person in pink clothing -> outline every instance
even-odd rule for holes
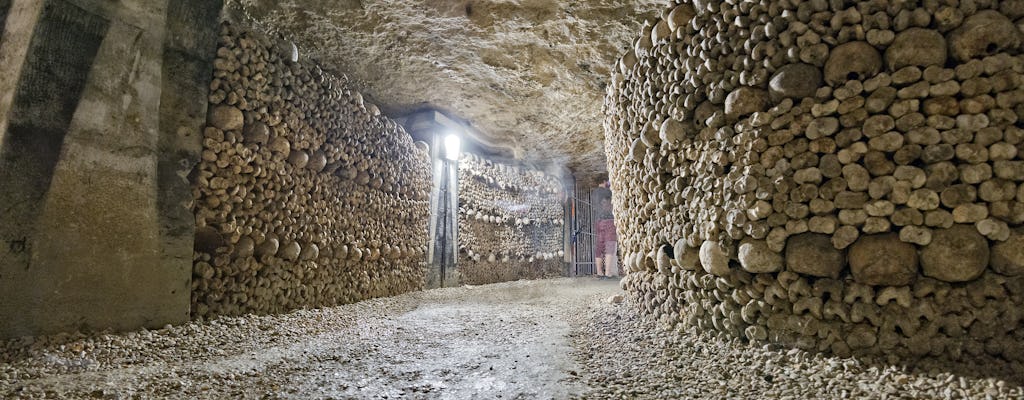
[[[611,201],[611,193],[608,182],[601,183],[601,187],[594,191],[594,197],[596,201],[595,219],[595,259],[596,275],[600,278],[607,278],[619,276],[617,257],[617,235],[613,217]]]

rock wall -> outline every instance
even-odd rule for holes
[[[226,23],[222,27],[210,97],[210,111],[204,135],[202,161],[193,173],[196,225],[196,248],[192,281],[192,317],[249,313],[273,313],[301,307],[334,305],[421,289],[423,282],[429,208],[430,164],[428,153],[415,147],[410,135],[357,93],[348,89],[346,78],[334,76],[307,62],[298,62],[296,49],[288,42],[274,43],[259,35]]]
[[[987,354],[1014,360],[1024,359],[1024,333],[1021,322],[1024,288],[1024,160],[1019,154],[1024,144],[1024,91],[1020,87],[1024,65],[1021,53],[1024,1],[903,2],[822,0],[806,1],[773,0],[758,3],[706,1],[678,4],[644,26],[632,49],[621,58],[606,100],[606,146],[615,193],[614,202],[628,275],[624,283],[643,311],[668,324],[840,354],[881,354],[959,358]]]
[[[559,180],[541,171],[494,162],[466,153],[459,162],[459,270],[462,284],[483,284],[515,280],[562,276],[566,273],[563,245],[564,210],[562,203],[563,189]]]
[[[185,176],[199,158],[199,136],[206,111],[206,98],[217,34],[215,26],[221,10],[220,0],[136,0],[127,8],[101,0],[0,0],[0,19],[4,24],[0,48],[0,172],[0,316],[0,338],[81,330],[129,330],[188,321],[189,314],[188,288],[192,242],[191,196]]]

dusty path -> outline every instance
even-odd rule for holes
[[[437,399],[492,398],[565,398],[588,390],[575,376],[580,370],[571,354],[570,321],[590,305],[619,291],[616,281],[558,279],[428,291],[321,310],[308,310],[280,316],[227,318],[155,331],[84,338],[62,336],[42,339],[33,343],[11,342],[0,348],[0,397],[5,398],[313,398],[424,398]]]
[[[620,292],[615,281],[557,279],[427,291],[320,310],[308,310],[277,316],[227,318],[155,331],[78,338],[66,336],[0,343],[0,398],[129,399],[169,398],[174,399],[598,399],[832,399],[836,398],[899,399],[1024,399],[1024,366],[999,360],[974,360],[954,365],[928,359],[903,365],[868,359],[842,359],[768,345],[719,338],[705,333],[664,331],[639,317],[629,304],[610,304],[604,300]]]

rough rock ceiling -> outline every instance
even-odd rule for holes
[[[235,0],[245,13],[265,29],[278,32],[296,41],[302,55],[319,61],[327,69],[346,74],[360,91],[392,117],[432,106],[467,121],[484,139],[511,149],[528,161],[562,163],[581,175],[591,177],[606,172],[603,142],[601,107],[613,63],[635,37],[644,18],[660,13],[669,1],[662,0]]]

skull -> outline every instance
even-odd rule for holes
[[[875,75],[882,69],[882,57],[876,49],[865,41],[855,41],[840,45],[833,49],[828,60],[825,65],[824,70],[825,80],[829,85],[836,86],[848,80],[865,80]]]
[[[1016,49],[1020,47],[1022,34],[1010,19],[994,10],[985,10],[967,18],[959,28],[951,32],[948,37],[949,50],[953,57],[958,61],[964,62],[974,58],[978,58],[1010,49]]]
[[[890,71],[896,71],[907,66],[914,66],[925,67],[935,65],[941,66],[945,64],[947,56],[947,47],[945,38],[938,32],[934,30],[921,28],[912,28],[899,33],[885,53],[885,60]]]

